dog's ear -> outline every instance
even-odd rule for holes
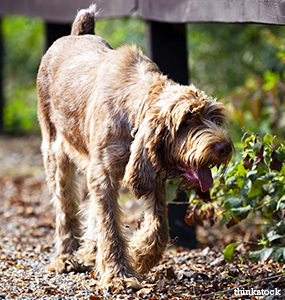
[[[126,168],[123,183],[126,186],[130,187],[137,199],[153,191],[158,183],[159,179],[159,174],[162,166],[161,155],[162,138],[164,130],[163,126],[155,123],[155,122],[146,116],[143,122],[140,126],[136,134],[130,150],[131,154]]]

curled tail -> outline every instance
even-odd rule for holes
[[[95,24],[96,8],[96,4],[91,4],[88,9],[82,9],[78,12],[72,25],[71,34],[72,35],[77,35],[94,34]]]

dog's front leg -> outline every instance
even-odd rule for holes
[[[92,166],[88,171],[87,177],[90,194],[90,203],[86,226],[86,231],[83,237],[83,244],[79,252],[81,257],[84,259],[84,251],[87,257],[90,256],[90,252],[96,252],[96,269],[99,273],[101,278],[100,287],[103,288],[110,286],[130,287],[136,289],[141,287],[138,280],[139,275],[132,265],[132,260],[128,252],[126,240],[123,233],[123,225],[121,221],[121,210],[117,201],[118,195],[119,184],[102,165],[97,164]],[[93,248],[96,243],[96,250]]]
[[[135,262],[134,263],[135,268],[142,274],[147,272],[161,260],[164,251],[169,241],[169,233],[166,203],[166,194],[165,183],[161,180],[156,189],[148,195],[142,196],[144,208],[144,221],[139,230],[135,232],[130,244],[131,252],[133,258]]]

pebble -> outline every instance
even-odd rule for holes
[[[59,300],[84,299],[89,299],[90,293],[96,292],[96,280],[85,278],[90,274],[86,273],[78,273],[61,274],[49,273],[46,269],[46,263],[51,261],[53,254],[50,252],[32,253],[33,248],[27,250],[28,246],[22,243],[17,249],[13,245],[13,238],[8,234],[3,244],[3,238],[0,249],[0,299],[12,300],[13,299],[55,299]],[[40,242],[45,245],[44,237],[33,239],[32,237],[28,239],[31,245],[35,240],[38,244]],[[13,236],[22,234],[21,229],[14,227]],[[87,283],[93,287],[86,287],[83,283]],[[25,248],[26,250],[21,252],[21,248]],[[10,222],[9,227],[12,227]]]

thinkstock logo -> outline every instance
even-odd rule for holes
[[[262,290],[256,290],[252,288],[250,289],[242,289],[238,288],[234,290],[234,294],[236,295],[243,296],[241,295],[254,296],[281,296],[281,289],[278,289],[276,288],[272,290],[266,290],[260,289]]]

